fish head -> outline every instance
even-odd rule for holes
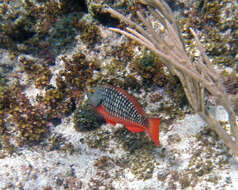
[[[103,99],[103,90],[105,90],[101,87],[97,87],[93,88],[90,92],[87,93],[88,100],[90,105],[94,106],[95,107],[99,106],[102,103]]]

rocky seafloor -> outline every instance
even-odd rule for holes
[[[107,190],[108,189],[149,190],[166,189],[170,190],[181,189],[214,189],[229,190],[238,188],[238,160],[217,135],[189,106],[179,80],[171,75],[158,57],[132,40],[108,30],[108,27],[125,27],[123,23],[102,12],[103,7],[109,6],[128,16],[134,15],[138,5],[133,1],[88,0],[82,1],[53,0],[49,1],[39,0],[11,1],[5,0],[0,2],[0,167],[0,189],[48,190],[59,189]],[[194,58],[197,54],[194,40],[189,32],[189,27],[196,29],[210,59],[223,78],[228,93],[237,95],[238,89],[237,65],[238,57],[238,3],[233,0],[210,1],[200,0],[186,1],[182,0],[172,1],[167,1],[174,12],[184,39],[185,47],[189,55]],[[93,87],[102,84],[108,84],[125,89],[136,98],[148,115],[161,118],[160,133],[161,148],[155,145],[146,133],[132,133],[120,124],[113,126],[100,120],[88,106],[86,92]],[[228,115],[222,107],[213,103],[211,98],[207,104],[212,114],[227,128]]]

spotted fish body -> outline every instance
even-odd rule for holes
[[[122,89],[111,86],[99,86],[94,89],[95,93],[88,93],[88,97],[89,103],[95,107],[98,113],[102,115],[109,124],[115,125],[116,123],[120,123],[124,125],[129,130],[133,132],[140,132],[147,131],[153,141],[159,146],[159,126],[160,120],[157,118],[148,118],[141,107],[132,96],[130,96],[127,92]]]

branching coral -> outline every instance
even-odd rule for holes
[[[225,144],[236,154],[238,154],[238,146],[237,142],[238,138],[238,130],[236,122],[236,116],[231,103],[230,96],[227,94],[220,76],[218,72],[214,69],[201,44],[195,31],[190,27],[190,31],[195,39],[198,48],[200,52],[200,56],[198,60],[193,61],[186,53],[179,29],[178,29],[176,21],[171,10],[163,0],[141,0],[140,3],[146,6],[148,11],[144,12],[141,10],[136,13],[143,25],[143,26],[140,25],[127,18],[118,12],[110,8],[106,8],[105,11],[118,18],[130,26],[126,28],[127,32],[116,28],[110,28],[111,30],[122,34],[132,39],[145,46],[156,54],[168,68],[172,74],[178,77],[183,86],[187,98],[192,108],[207,122],[210,127],[216,131],[219,136],[223,139]],[[229,122],[231,127],[232,135],[228,135],[227,133],[213,115],[209,111],[205,104],[205,100],[210,95],[215,97],[217,101],[225,108],[229,115]],[[156,25],[153,19],[156,19],[160,22]],[[152,17],[149,16],[150,13]]]

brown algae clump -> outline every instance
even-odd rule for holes
[[[193,8],[187,7],[191,4],[185,5],[184,10],[184,18],[179,20],[179,25],[181,30],[183,34],[185,44],[191,44],[185,49],[189,51],[189,54],[196,57],[196,51],[194,51],[194,44],[189,31],[189,27],[201,29],[201,41],[205,46],[206,52],[209,56],[213,57],[213,63],[228,66],[233,67],[236,61],[235,57],[237,53],[237,34],[238,24],[235,15],[237,15],[237,10],[238,6],[234,1],[230,0],[222,1],[220,2],[212,0],[213,1],[198,1],[192,4]]]
[[[64,90],[67,88],[69,89],[76,90],[83,90],[87,85],[88,80],[93,76],[93,71],[98,68],[98,64],[95,62],[90,62],[86,60],[86,56],[82,53],[80,52],[75,54],[74,54],[71,59],[70,59],[65,56],[62,57],[62,61],[63,60],[65,65],[65,69],[59,72],[59,74],[56,79],[56,84],[59,89]]]
[[[8,48],[22,52],[27,53],[33,53],[31,52],[39,53],[39,49],[41,52],[41,44],[45,42],[46,38],[49,40],[56,51],[61,50],[69,44],[72,44],[75,35],[77,31],[72,24],[72,19],[80,19],[84,10],[85,12],[85,4],[81,2],[73,1],[41,1],[40,3],[27,0],[28,1],[7,1],[3,2],[0,8],[2,15],[2,22],[0,28],[2,32],[0,35],[0,42],[6,42],[0,45],[4,48]],[[57,43],[56,38],[58,41]]]
[[[95,130],[94,130],[87,134],[85,141],[89,148],[96,148],[102,151],[108,151],[109,147],[110,141],[112,138],[109,131],[98,128]]]
[[[75,21],[74,26],[75,27],[79,30],[80,34],[80,39],[81,39],[83,43],[87,44],[88,47],[94,47],[95,44],[101,41],[100,32],[96,24],[94,23],[89,23],[88,21],[82,20],[80,22],[76,23]]]
[[[15,86],[13,87],[7,88],[0,90],[5,93],[1,95],[1,111],[3,119],[2,126],[1,124],[2,135],[7,136],[11,138],[15,136],[18,142],[18,145],[24,144],[26,142],[35,142],[40,140],[47,131],[47,123],[44,119],[43,120],[44,116],[41,110],[36,107],[32,106],[22,90],[20,86]],[[8,118],[6,119],[7,114]]]
[[[98,128],[102,125],[101,124],[105,123],[105,122],[104,118],[97,114],[95,110],[93,110],[93,109],[89,104],[85,103],[85,104],[79,106],[74,112],[74,128],[78,131],[90,131]]]
[[[133,63],[130,65],[132,71],[136,71],[143,79],[143,84],[149,86],[147,85],[151,85],[154,83],[158,85],[159,86],[164,86],[166,79],[164,73],[163,65],[159,58],[155,56],[151,53],[145,53],[141,56],[139,56],[133,59]]]
[[[49,85],[50,80],[52,75],[51,71],[49,70],[49,66],[48,64],[44,64],[44,61],[42,61],[42,62],[27,58],[23,56],[21,56],[20,59],[19,59],[22,64],[24,72],[28,75],[29,79],[29,80],[33,80],[35,84],[36,88],[42,89]]]

